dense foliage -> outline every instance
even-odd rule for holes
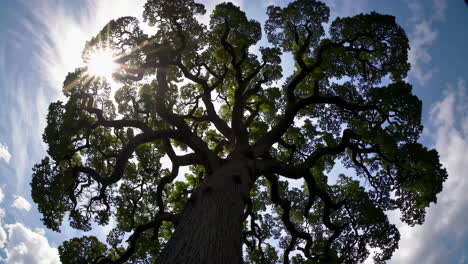
[[[385,212],[399,210],[402,220],[411,225],[423,223],[426,208],[435,200],[447,175],[441,166],[437,152],[417,143],[421,131],[421,101],[412,94],[412,87],[404,79],[411,65],[407,62],[409,45],[405,33],[392,16],[373,13],[334,19],[326,33],[323,25],[329,22],[329,8],[317,0],[296,0],[285,7],[269,6],[264,27],[270,46],[256,48],[263,32],[260,23],[247,17],[238,7],[230,3],[219,4],[212,12],[208,26],[198,21],[205,12],[204,6],[189,0],[147,0],[143,15],[144,21],[158,30],[152,35],[145,34],[136,18],[124,17],[109,22],[98,35],[87,43],[83,55],[85,62],[94,51],[112,49],[120,66],[113,76],[119,87],[116,91],[106,79],[91,75],[84,66],[69,74],[64,83],[66,102],[58,101],[50,105],[43,139],[48,146],[48,156],[33,168],[32,195],[47,227],[59,232],[65,217],[73,228],[89,231],[95,224],[108,225],[113,218],[116,223],[104,244],[93,237],[74,238],[59,248],[63,263],[149,263],[174,252],[162,253],[176,232],[183,232],[175,244],[198,228],[196,224],[188,227],[183,220],[197,201],[215,192],[218,185],[208,185],[212,177],[230,190],[231,175],[223,177],[227,168],[246,167],[248,181],[243,174],[233,176],[234,182],[239,185],[242,208],[239,231],[244,245],[239,254],[248,263],[352,263],[366,260],[370,249],[377,249],[374,258],[377,262],[387,261],[398,247],[399,233],[394,224],[390,223]],[[283,77],[281,61],[289,55],[295,62],[293,74]],[[351,174],[327,177],[333,166],[343,166]]]

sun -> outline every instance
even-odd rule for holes
[[[100,49],[89,55],[87,66],[87,71],[89,75],[104,78],[108,80],[112,80],[112,73],[118,69],[118,65],[115,61],[115,57],[113,55],[112,51],[107,49]]]

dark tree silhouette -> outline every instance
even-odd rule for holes
[[[106,245],[100,242],[96,237],[92,236],[85,236],[80,238],[74,238],[68,241],[65,241],[63,245],[59,247],[59,252],[61,259],[62,264],[88,263],[92,263],[96,258],[108,253]]]
[[[90,231],[93,223],[106,226],[113,217],[116,223],[105,244],[91,237],[70,240],[61,247],[61,258],[68,263],[88,263],[91,258],[97,263],[285,263],[353,263],[365,260],[371,249],[376,249],[375,262],[387,261],[398,246],[399,232],[384,212],[398,210],[403,221],[411,225],[424,222],[425,210],[436,198],[447,175],[435,150],[429,150],[417,142],[421,131],[421,101],[412,94],[412,86],[403,80],[410,68],[407,61],[409,45],[406,35],[393,16],[372,13],[337,19],[330,24],[328,35],[323,28],[329,18],[329,8],[317,0],[296,0],[284,8],[270,5],[264,29],[271,47],[254,48],[262,36],[260,23],[247,18],[244,12],[230,2],[215,6],[208,26],[198,21],[205,7],[190,0],[147,0],[143,20],[156,29],[154,36],[143,33],[136,18],[124,17],[110,21],[97,36],[88,42],[83,53],[84,60],[99,49],[112,49],[120,66],[112,77],[122,86],[114,93],[106,79],[88,74],[86,67],[69,74],[63,84],[67,102],[51,103],[43,138],[48,146],[48,156],[33,168],[32,195],[47,227],[59,231],[63,218],[68,217],[71,227]],[[294,58],[295,67],[291,76],[282,79],[281,54]],[[336,163],[356,172],[328,180],[327,175]],[[69,256],[82,257],[74,262]]]

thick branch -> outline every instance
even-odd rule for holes
[[[208,165],[213,169],[219,167],[220,164],[219,159],[209,148],[207,144],[202,139],[192,132],[190,128],[183,118],[175,114],[169,109],[166,107],[165,102],[167,95],[168,88],[166,68],[158,68],[157,73],[157,77],[158,87],[156,99],[156,110],[159,115],[167,122],[172,125],[176,127],[179,132],[183,135],[184,139],[182,142],[186,143],[189,146],[197,153],[203,156],[206,160]]]
[[[364,105],[348,102],[340,97],[336,96],[325,97],[317,96],[310,96],[299,101],[293,105],[286,109],[285,113],[277,125],[268,132],[254,145],[253,151],[255,156],[260,156],[267,151],[275,143],[279,141],[282,136],[286,131],[293,123],[296,115],[300,110],[309,105],[314,104],[331,104],[336,105],[341,108],[355,112],[367,111],[374,110],[379,111],[383,116],[383,118],[387,118],[385,114],[381,109],[374,105]]]
[[[137,240],[141,235],[143,233],[153,228],[158,231],[161,226],[163,221],[167,221],[177,223],[177,216],[171,214],[166,212],[158,212],[155,217],[154,220],[146,224],[141,225],[137,227],[132,235],[128,238],[127,242],[129,246],[121,256],[115,260],[113,260],[107,257],[99,257],[94,260],[94,263],[99,264],[122,264],[127,262],[134,253],[136,249]]]
[[[265,176],[271,184],[270,187],[270,193],[272,202],[277,205],[281,207],[283,211],[281,218],[286,228],[292,236],[292,241],[297,241],[297,238],[305,239],[306,243],[304,253],[308,259],[316,259],[310,254],[311,250],[310,249],[312,245],[312,236],[305,232],[298,230],[290,218],[291,208],[291,202],[288,200],[280,197],[279,188],[278,178],[272,174],[266,173]],[[284,261],[285,264],[289,264],[289,259],[288,255],[289,251],[285,251]],[[294,246],[289,246],[292,248]]]
[[[246,46],[241,47],[242,57],[239,61],[237,58],[237,55],[233,45],[227,41],[230,31],[231,30],[227,19],[226,18],[224,23],[225,27],[221,39],[221,43],[224,49],[227,51],[231,58],[231,64],[235,72],[235,77],[237,84],[234,95],[234,104],[233,106],[231,123],[232,129],[237,139],[236,144],[240,146],[244,147],[248,145],[248,137],[247,130],[242,121],[243,120],[243,116],[245,104],[245,98],[243,94],[246,89],[249,80],[244,79],[242,70],[241,65],[245,60],[247,56],[248,52],[248,47]],[[249,77],[253,79],[253,76]],[[257,70],[260,71],[261,68]]]
[[[125,127],[132,127],[137,128],[141,130],[146,133],[152,133],[153,131],[147,124],[141,121],[137,120],[128,120],[124,119],[120,120],[108,120],[104,118],[103,110],[93,107],[94,103],[94,99],[92,95],[88,94],[83,94],[82,96],[86,101],[83,103],[87,106],[83,109],[91,114],[95,114],[97,118],[97,122],[91,125],[91,129],[93,129],[100,126],[116,128],[117,129]]]
[[[346,39],[339,42],[329,42],[322,45],[318,48],[316,58],[313,64],[307,66],[301,59],[297,62],[300,63],[300,70],[298,74],[294,76],[290,82],[286,86],[286,101],[287,103],[285,112],[276,126],[274,127],[261,138],[255,145],[253,153],[256,157],[263,156],[273,144],[277,142],[286,131],[293,123],[295,117],[299,111],[308,105],[320,103],[326,103],[337,104],[341,107],[347,109],[348,107],[357,108],[357,104],[353,105],[339,100],[341,98],[327,97],[320,97],[318,93],[318,88],[319,78],[314,83],[314,95],[297,102],[297,100],[294,93],[297,87],[306,77],[310,73],[322,66],[325,54],[330,50],[336,48],[346,48],[355,51],[354,47],[345,47],[344,44],[349,43],[353,44],[357,39],[367,34],[357,34],[353,39]],[[306,39],[305,43],[300,47],[296,58],[305,52],[310,41]],[[354,109],[360,111],[369,110],[369,109]],[[361,50],[356,50],[357,52]]]
[[[182,63],[179,58],[177,65],[183,73],[185,77],[198,84],[202,85],[204,89],[204,94],[202,95],[202,99],[206,108],[207,112],[207,119],[212,122],[216,129],[224,135],[229,141],[234,142],[234,135],[232,130],[223,119],[222,120],[216,112],[213,104],[211,100],[211,91],[222,83],[223,79],[224,81],[225,74],[221,75],[214,84],[210,86],[206,80],[198,77],[191,73]]]
[[[313,167],[318,160],[322,157],[326,155],[336,155],[341,153],[349,146],[351,138],[352,139],[359,139],[360,137],[353,132],[353,131],[349,129],[345,129],[342,138],[340,142],[337,146],[333,147],[323,147],[316,150],[309,156],[303,164],[302,166],[305,167],[309,168]]]
[[[74,170],[85,173],[91,176],[93,179],[102,184],[109,185],[113,184],[119,181],[122,177],[129,159],[133,154],[134,150],[140,145],[146,143],[165,138],[174,138],[180,140],[183,135],[177,130],[162,130],[149,133],[145,133],[139,134],[132,138],[122,150],[118,156],[115,165],[114,169],[112,173],[109,177],[104,177],[100,176],[98,172],[91,168],[80,166],[74,167]]]

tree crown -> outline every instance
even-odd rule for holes
[[[324,24],[329,22],[329,9],[324,3],[314,0],[296,0],[286,7],[270,6],[267,10],[268,18],[264,27],[270,46],[254,49],[262,36],[262,26],[230,2],[220,4],[213,10],[208,26],[197,19],[205,13],[204,6],[191,0],[147,0],[143,14],[144,22],[158,29],[154,35],[145,34],[136,18],[124,17],[109,22],[96,37],[87,42],[83,55],[85,62],[95,50],[110,49],[120,67],[112,76],[120,86],[115,92],[106,78],[92,76],[85,67],[68,74],[63,85],[67,101],[50,103],[43,140],[48,144],[48,156],[33,168],[32,195],[47,227],[58,232],[66,215],[72,227],[87,231],[94,223],[106,226],[113,217],[117,223],[108,236],[107,246],[91,237],[69,240],[59,249],[63,260],[76,254],[77,248],[82,248],[80,261],[101,263],[148,262],[156,258],[171,236],[191,196],[211,174],[236,155],[247,157],[253,164],[253,185],[246,200],[244,224],[245,261],[249,263],[270,263],[278,260],[278,249],[285,263],[322,263],[364,261],[369,255],[369,248],[379,249],[373,258],[378,262],[388,260],[398,246],[399,232],[389,221],[385,212],[399,209],[403,221],[411,225],[423,223],[426,209],[440,191],[447,174],[440,164],[438,154],[417,142],[421,131],[421,101],[413,94],[411,85],[403,81],[408,71],[408,38],[392,16],[373,13],[335,19],[325,35]],[[340,175],[335,182],[326,176],[337,162],[346,168],[355,170],[355,175]],[[295,62],[293,75],[283,78],[281,56],[292,56]],[[302,179],[303,187],[293,187],[288,179]],[[185,165],[189,168],[184,181],[178,176]],[[279,239],[279,248],[270,242]]]

